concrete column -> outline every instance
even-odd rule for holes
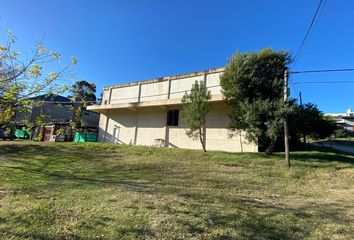
[[[207,149],[207,144],[206,131],[207,117],[206,115],[205,125],[204,123],[203,132],[203,136],[205,148]],[[204,87],[207,88],[207,73],[204,73],[203,78]]]
[[[110,87],[109,92],[108,104],[111,104],[112,91],[112,87],[111,89]]]
[[[136,110],[135,115],[135,120],[134,135],[134,139],[133,144],[136,145],[137,145],[137,141],[138,127],[138,110]]]
[[[108,113],[104,115],[106,118],[104,132],[104,142],[107,142],[108,134],[108,128],[109,120]]]
[[[165,140],[164,138],[165,143],[165,147],[169,147],[170,146],[169,141],[169,126],[165,126],[165,130],[164,128],[165,132]]]
[[[168,82],[168,88],[167,99],[170,99],[171,87],[171,79],[169,79]]]
[[[138,87],[138,102],[137,100],[138,104],[141,100],[141,84],[139,84]]]
[[[165,118],[166,122],[165,120],[164,131],[163,129],[164,133],[164,139],[165,143],[164,147],[169,147],[169,126],[167,126],[167,116],[168,108],[166,108],[165,114]]]
[[[203,79],[204,87],[207,87],[207,76],[206,72],[203,76]]]

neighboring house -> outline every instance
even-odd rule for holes
[[[42,95],[35,97],[31,98],[30,109],[27,113],[18,113],[15,118],[15,123],[20,124],[23,119],[27,119],[34,124],[35,124],[37,118],[41,115],[45,115],[44,122],[55,124],[69,124],[72,119],[74,118],[75,114],[74,110],[81,106],[83,104],[76,102],[72,102],[70,98],[52,94],[47,95]],[[82,110],[83,126],[86,127],[97,127],[99,120],[99,114],[88,110]]]
[[[331,117],[336,123],[336,124],[350,134],[354,134],[354,112],[351,110],[353,109],[348,109],[346,113],[336,113],[324,114],[327,116]]]
[[[195,81],[203,81],[212,95],[211,101],[212,107],[206,118],[206,146],[207,150],[220,150],[224,151],[237,152],[241,151],[240,136],[231,137],[228,129],[229,121],[228,115],[230,108],[224,101],[219,82],[219,78],[224,69],[219,68],[196,72],[118,85],[104,88],[103,97],[101,105],[89,106],[87,109],[100,113],[99,132],[99,141],[126,144],[173,147],[180,148],[201,149],[200,141],[191,139],[185,134],[186,126],[181,117],[180,111],[182,107],[181,100],[186,91],[190,91],[192,86]],[[259,147],[255,144],[246,142],[242,136],[242,146],[244,151],[249,152],[257,152]]]
[[[36,121],[40,116],[44,116],[43,121],[47,125],[42,129],[36,129],[36,134],[43,131],[45,136],[41,139],[46,141],[52,138],[54,131],[60,128],[65,128],[69,131],[68,127],[75,116],[75,110],[83,104],[76,102],[72,102],[71,99],[61,96],[50,94],[48,95],[42,95],[32,98],[29,106],[29,110],[24,113],[20,112],[16,114],[15,119],[15,124],[17,127],[21,127],[24,125],[23,120],[27,120],[35,126],[37,125]],[[99,121],[99,114],[88,110],[82,110],[83,127],[88,128],[97,128]],[[66,140],[72,140],[72,137],[70,137]],[[70,135],[72,135],[71,130],[70,131]]]

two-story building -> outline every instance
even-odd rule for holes
[[[231,136],[228,129],[229,121],[228,115],[230,108],[225,102],[222,94],[219,79],[225,68],[217,68],[208,70],[159,78],[111,86],[104,88],[103,97],[101,105],[89,106],[88,109],[100,113],[99,130],[99,141],[125,144],[172,147],[180,148],[201,149],[200,141],[189,138],[185,132],[187,128],[181,117],[180,111],[183,107],[181,101],[184,94],[189,91],[195,81],[202,81],[211,93],[212,97],[210,101],[212,106],[211,111],[206,115],[205,137],[207,150],[217,150],[234,152],[238,152],[242,149],[246,152],[257,152],[259,147],[255,144],[246,142],[243,136]]]

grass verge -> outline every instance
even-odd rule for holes
[[[1,142],[0,150],[0,238],[5,239],[354,239],[354,157],[337,153],[312,151],[292,153],[293,166],[289,169],[284,166],[282,153],[270,157],[260,154],[242,154],[218,152],[203,153],[198,151],[189,150],[123,146],[111,144],[93,143],[78,144],[72,143],[57,143]]]

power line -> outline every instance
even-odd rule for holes
[[[345,80],[343,81],[314,81],[298,82],[294,82],[294,84],[325,84],[330,83],[328,84],[337,83],[354,83],[354,80],[350,80],[346,81]]]
[[[295,65],[297,60],[300,55],[305,44],[305,43],[309,37],[311,31],[314,25],[314,23],[316,23],[320,14],[323,9],[325,4],[325,0],[320,0],[319,4],[318,5],[315,13],[313,17],[306,33],[298,49],[297,50],[295,55],[293,61],[292,65]]]
[[[341,72],[354,71],[354,68],[344,68],[342,69],[329,69],[313,70],[296,71],[290,71],[290,74],[298,74],[309,73],[313,73],[330,72]]]
[[[295,87],[294,81],[292,80],[291,76],[289,76],[290,82],[292,87],[294,91],[296,96],[300,96],[299,95]]]

